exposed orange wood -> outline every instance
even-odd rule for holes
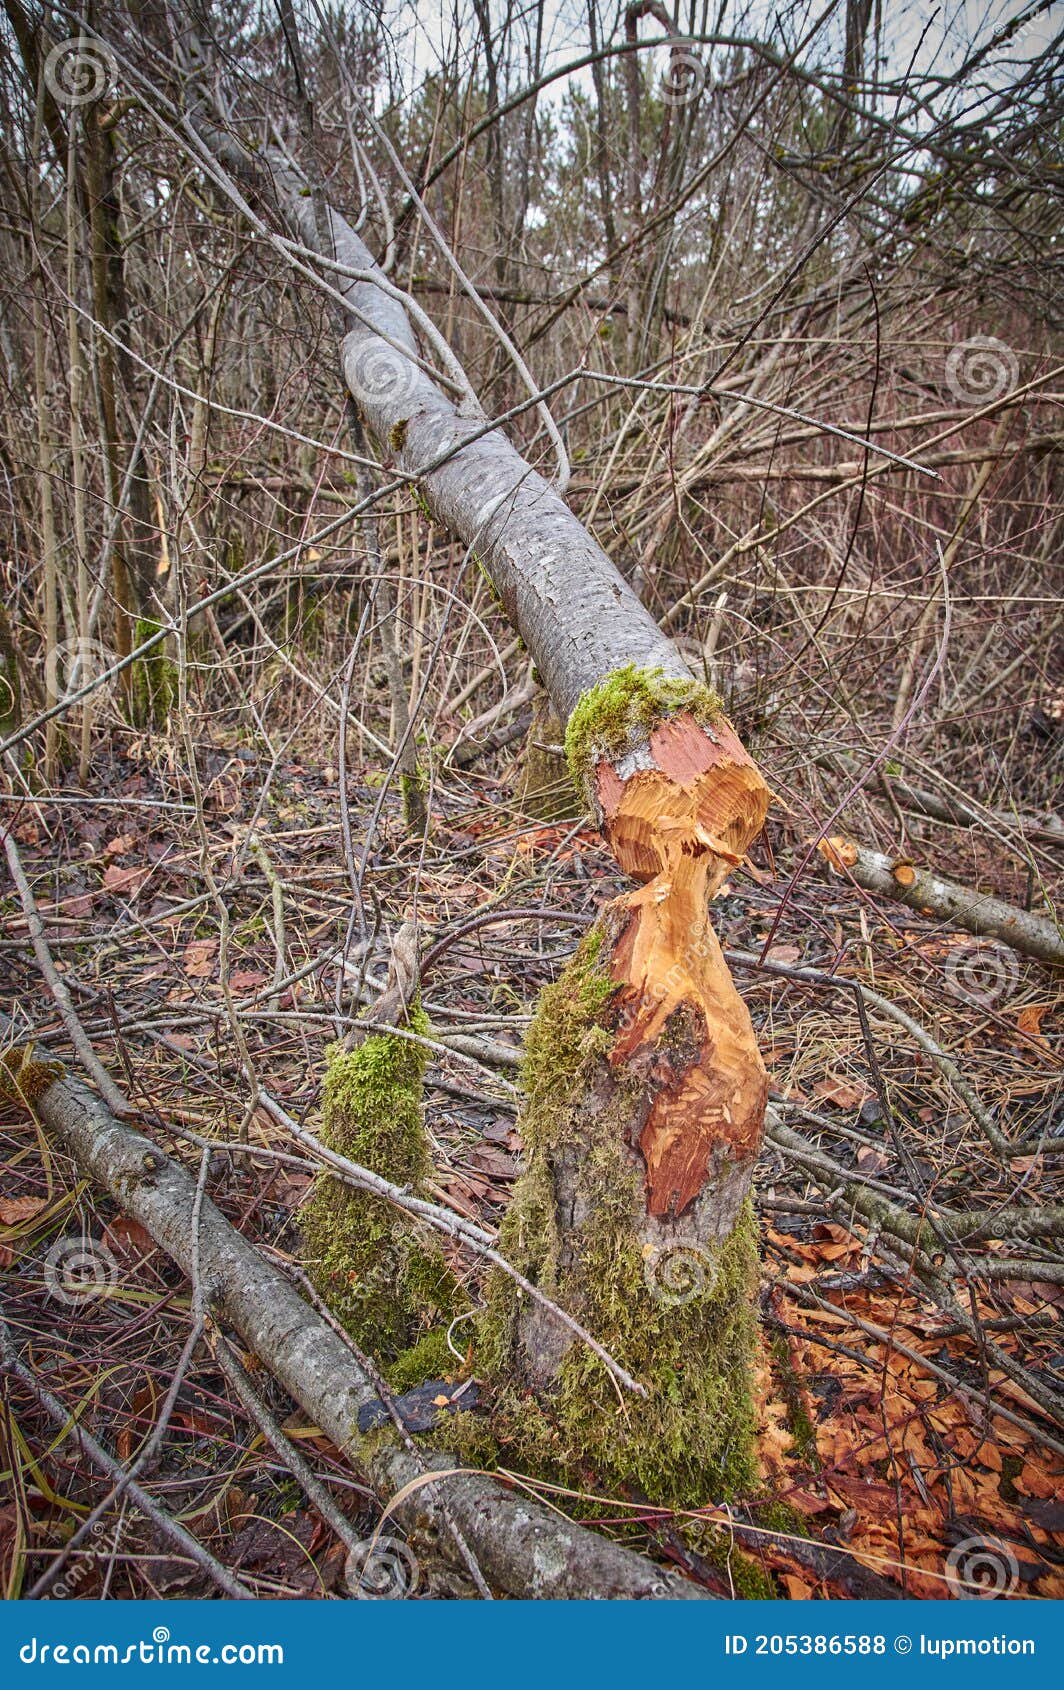
[[[762,827],[770,797],[765,781],[724,718],[707,728],[685,714],[664,720],[651,734],[642,766],[624,778],[609,759],[597,765],[596,786],[607,838],[621,866],[646,884],[614,902],[608,928],[616,934],[609,968],[619,986],[617,1034],[610,1062],[638,1076],[653,1101],[638,1134],[646,1167],[648,1213],[679,1214],[698,1196],[713,1168],[753,1159],[761,1137],[768,1085],[749,1015],[734,986],[709,918],[708,904]]]
[[[858,847],[843,836],[833,836],[819,841],[816,848],[834,872],[841,872],[845,869],[852,868],[858,859]]]

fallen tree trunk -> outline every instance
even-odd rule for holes
[[[196,1228],[197,1184],[189,1172],[135,1128],[117,1119],[93,1093],[71,1079],[40,1051],[22,1052],[20,1063],[0,1072],[0,1091],[21,1098],[74,1157],[83,1173],[107,1189],[123,1211],[137,1220],[190,1279],[196,1269],[213,1317],[230,1325],[310,1417],[367,1478],[382,1500],[394,1498],[408,1485],[412,1491],[390,1511],[423,1555],[441,1557],[462,1568],[449,1539],[448,1515],[457,1526],[489,1584],[503,1594],[526,1599],[666,1599],[706,1597],[706,1591],[477,1472],[454,1471],[462,1465],[444,1452],[425,1450],[413,1456],[389,1430],[359,1431],[359,1413],[378,1399],[378,1391],[349,1348],[276,1267],[266,1262],[205,1196],[201,1198]],[[440,1478],[418,1484],[425,1470],[439,1471]]]
[[[839,836],[820,841],[817,848],[833,871],[848,875],[865,890],[897,900],[912,909],[979,936],[994,938],[1018,952],[1054,966],[1064,967],[1064,934],[1049,920],[989,895],[976,892],[915,866],[908,858],[895,859]]]
[[[574,1455],[554,1471],[573,1477],[581,1447],[599,1451],[598,1477],[635,1480],[651,1496],[684,1500],[739,1487],[752,1475],[753,1233],[746,1205],[764,1123],[768,1084],[753,1030],[710,923],[707,905],[761,829],[771,794],[710,690],[693,680],[679,653],[561,497],[484,417],[445,347],[446,377],[432,379],[411,324],[411,305],[384,276],[355,230],[277,152],[248,153],[199,102],[193,129],[215,157],[275,206],[310,258],[321,255],[351,324],[341,349],[345,381],[362,420],[389,464],[411,479],[432,516],[470,549],[530,652],[565,733],[570,766],[621,868],[641,885],[608,906],[544,1014],[556,1018],[531,1045],[560,1060],[530,1073],[523,1127],[531,1165],[513,1200],[527,1274],[585,1317],[612,1353],[646,1375],[652,1397],[619,1437],[612,1389],[600,1370],[589,1396],[583,1360],[518,1299],[484,1338],[500,1384],[527,1385],[543,1399]],[[676,1263],[677,1255],[699,1271],[681,1297],[645,1264]]]

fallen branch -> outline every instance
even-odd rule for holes
[[[979,826],[996,833],[1017,834],[1024,840],[1057,847],[1064,846],[1064,827],[1051,816],[1036,817],[1017,812],[994,810],[964,795],[955,786],[934,792],[912,784],[895,774],[888,776],[880,768],[875,776],[878,788],[921,816],[952,826],[969,828]],[[856,758],[836,752],[818,756],[815,761],[830,772],[850,779],[861,772]]]
[[[908,907],[979,936],[995,938],[1020,953],[1054,966],[1064,967],[1064,938],[1054,922],[989,895],[975,892],[916,867],[906,858],[895,859],[839,836],[821,840],[816,847],[834,872],[847,875],[859,886],[877,895],[892,897]]]

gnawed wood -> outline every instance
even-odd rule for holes
[[[668,871],[679,852],[703,848],[713,856],[713,874],[706,879],[706,896],[712,899],[731,870],[739,865],[764,822],[770,799],[767,784],[723,714],[704,725],[685,712],[664,718],[650,733],[646,743],[615,761],[603,757],[595,771],[595,792],[605,835],[620,866],[637,879],[646,880]]]
[[[763,778],[723,715],[706,724],[683,712],[659,722],[642,745],[615,760],[603,757],[596,766],[594,790],[604,832],[620,865],[646,884],[616,901],[607,929],[616,933],[608,967],[620,990],[616,1003],[620,1019],[610,1062],[642,1078],[651,1105],[637,1139],[645,1164],[648,1214],[680,1216],[702,1190],[715,1164],[752,1166],[761,1140],[768,1084],[749,1015],[734,986],[708,915],[708,905],[762,827],[770,796]]]

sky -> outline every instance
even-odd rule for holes
[[[1064,0],[1040,4],[1033,0],[880,0],[880,62],[885,79],[906,78],[913,87],[924,77],[946,77],[955,72],[973,48],[982,46],[1018,16],[1034,13],[988,60],[981,73],[989,90],[1008,87],[1021,67],[1064,28]],[[477,34],[471,0],[416,0],[386,0],[386,26],[407,93],[427,74],[456,58],[467,67],[476,51]],[[723,0],[724,32],[771,39],[775,44],[793,46],[823,17],[814,46],[806,50],[805,59],[837,65],[841,56],[845,14],[844,0],[777,6],[770,0]],[[588,35],[585,0],[548,0],[544,20],[544,60],[548,69],[558,68],[587,51]],[[535,21],[535,7],[515,7],[515,33],[520,63],[527,65],[527,41]],[[604,7],[609,40],[623,39],[623,3],[612,13]],[[660,35],[660,27],[650,18],[639,26],[644,39]],[[543,97],[554,104],[562,98],[565,83],[559,83]],[[492,17],[501,17],[503,9],[498,0],[491,0]],[[653,56],[659,73],[667,58],[663,50]],[[575,78],[584,89],[591,85],[586,71]],[[718,1],[711,0],[704,9],[712,18]]]

